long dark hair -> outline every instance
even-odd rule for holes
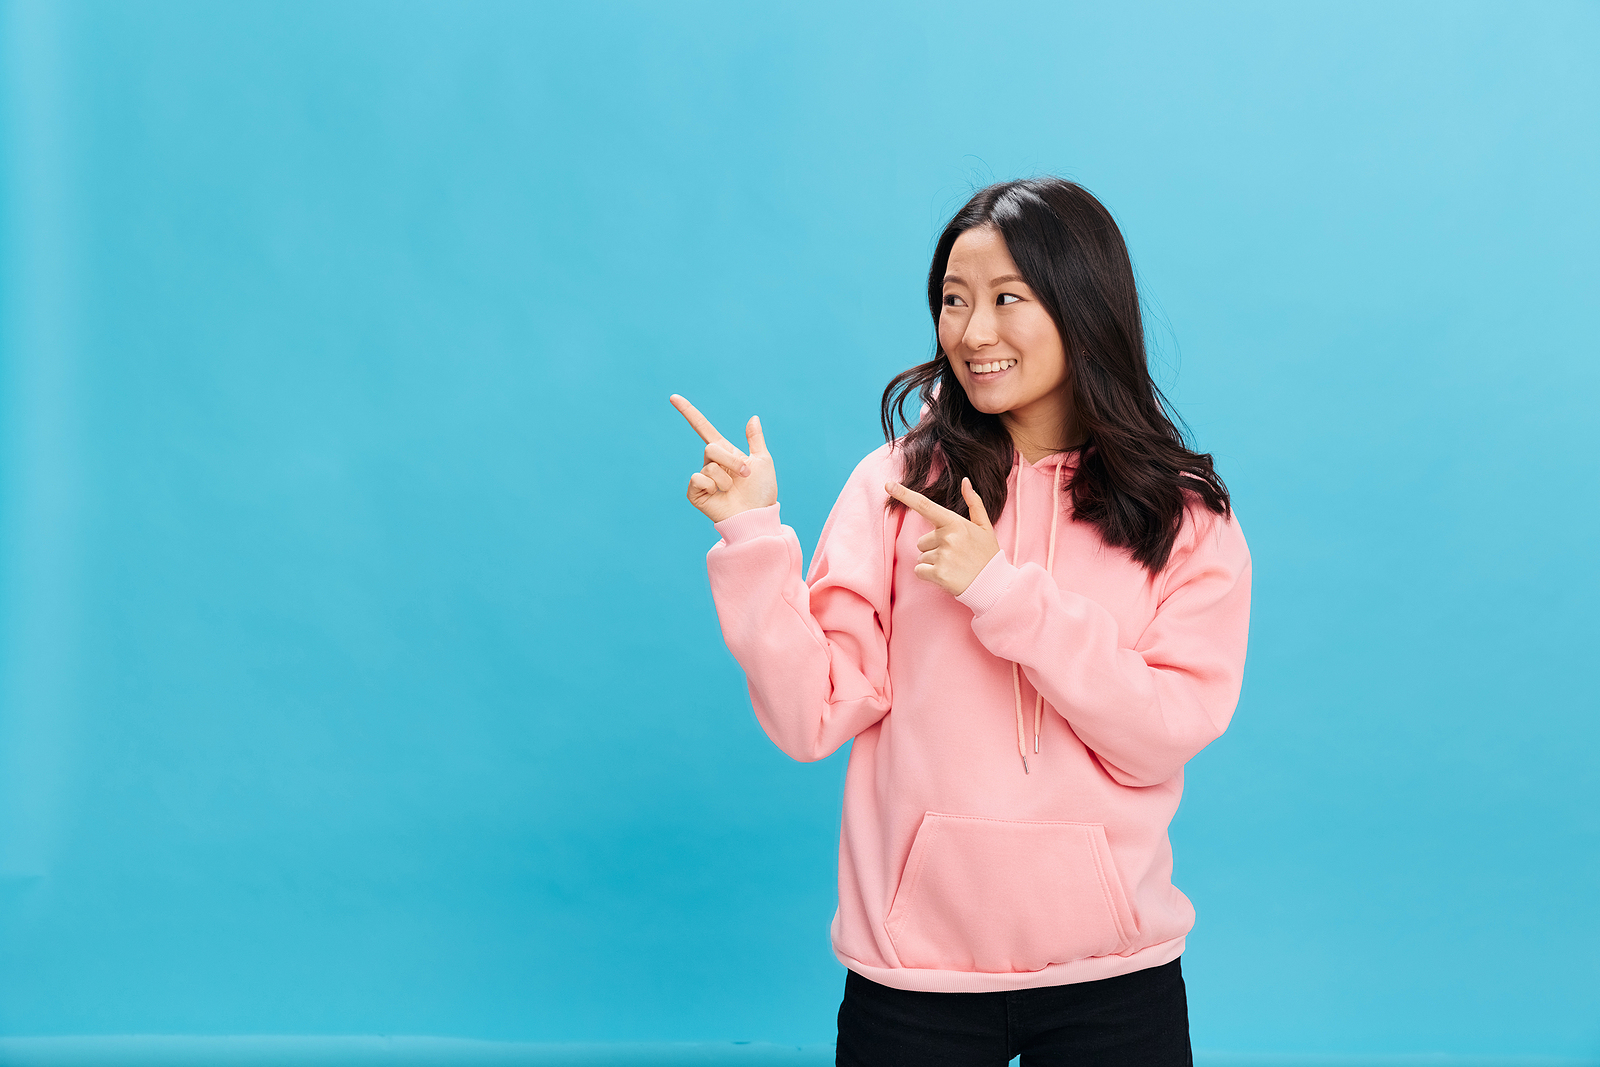
[[[903,452],[903,483],[952,510],[968,514],[959,481],[967,475],[993,517],[1003,512],[1015,447],[999,417],[973,408],[937,339],[944,277],[952,247],[961,233],[986,224],[998,229],[1024,280],[1052,316],[1063,340],[1077,421],[1086,434],[1077,471],[1068,484],[1074,519],[1093,524],[1106,544],[1124,548],[1153,575],[1165,566],[1181,526],[1189,492],[1215,513],[1231,515],[1230,497],[1208,454],[1191,452],[1168,412],[1168,402],[1149,375],[1135,275],[1123,238],[1110,213],[1084,187],[1057,177],[996,183],[979,191],[947,224],[937,244],[928,276],[928,300],[936,331],[934,358],[894,377],[883,392],[881,418],[886,439]],[[907,423],[902,407],[915,391],[927,412],[896,442],[895,422]]]

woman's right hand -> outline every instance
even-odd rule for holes
[[[689,502],[715,523],[745,511],[777,503],[776,475],[772,459],[766,448],[758,417],[752,416],[745,428],[750,454],[741,453],[684,397],[674,393],[669,399],[704,441],[704,466],[690,477],[687,493]]]

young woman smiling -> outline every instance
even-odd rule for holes
[[[934,252],[927,293],[938,336],[933,359],[894,378],[880,410],[887,443],[857,465],[829,517],[806,575],[796,534],[780,523],[775,470],[756,417],[746,425],[748,452],[735,448],[682,396],[671,399],[705,441],[704,466],[689,479],[688,498],[721,533],[707,563],[724,639],[746,673],[755,714],[771,739],[796,760],[820,760],[853,738],[845,789],[833,948],[848,972],[838,1019],[838,1064],[997,1065],[1189,1065],[1188,1015],[1179,959],[1195,912],[1174,884],[1167,829],[1182,793],[1184,763],[1226,728],[1240,692],[1248,626],[1250,555],[1210,456],[1188,450],[1148,372],[1134,271],[1110,213],[1081,186],[1051,177],[983,188],[948,224]],[[919,419],[897,438],[895,428],[913,392],[924,404]]]

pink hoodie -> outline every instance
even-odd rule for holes
[[[797,761],[819,760],[853,738],[845,786],[833,946],[843,965],[885,986],[928,991],[993,991],[1095,980],[1162,964],[1179,956],[1195,916],[1189,900],[1172,885],[1168,826],[1182,794],[1183,764],[1226,728],[1240,692],[1248,626],[1250,557],[1239,525],[1196,505],[1189,508],[1167,566],[1154,576],[1069,514],[1070,496],[1059,492],[1058,466],[1076,469],[1077,452],[1012,465],[1007,505],[994,526],[1002,549],[958,598],[914,575],[917,539],[932,527],[913,511],[887,511],[884,483],[901,477],[899,456],[885,445],[857,465],[827,521],[805,580],[797,535],[779,522],[779,505],[747,511],[716,524],[722,539],[707,554],[711,586],[726,643],[745,671],[755,713],[771,740]]]

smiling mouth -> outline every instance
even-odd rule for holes
[[[977,377],[992,377],[1017,365],[1019,361],[1013,358],[981,363],[966,361],[970,372]]]

